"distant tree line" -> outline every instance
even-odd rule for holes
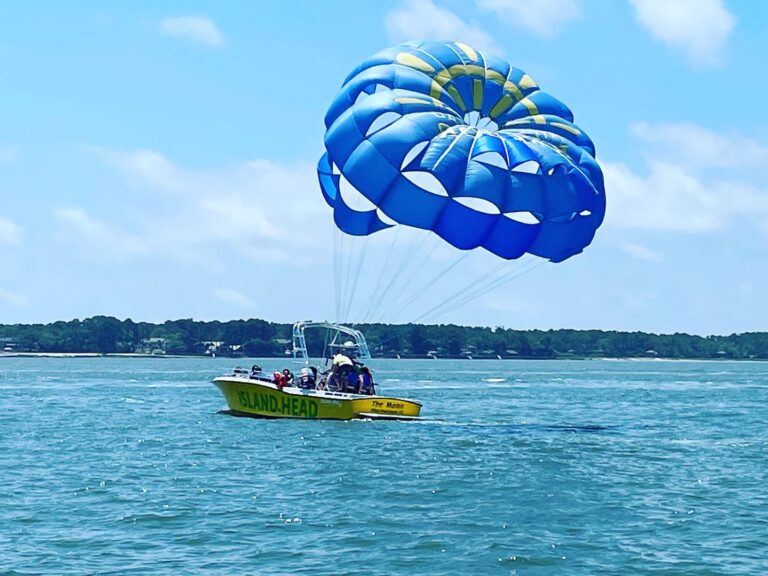
[[[760,332],[707,337],[678,333],[670,335],[594,330],[521,330],[444,325],[392,324],[359,324],[375,356],[459,358],[528,358],[631,357],[768,359],[768,333]],[[156,353],[180,355],[201,355],[213,353],[226,356],[283,357],[290,348],[291,326],[258,319],[204,322],[187,319],[168,321],[161,324],[123,320],[105,316],[96,316],[83,320],[61,321],[48,324],[26,324],[0,325],[0,350],[24,352],[97,353]],[[310,339],[310,349],[322,346],[322,342]]]

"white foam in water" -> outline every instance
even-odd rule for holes
[[[483,382],[492,383],[497,383],[504,382],[508,379],[504,378],[483,378],[482,380]]]

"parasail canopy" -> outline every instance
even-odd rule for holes
[[[383,50],[365,61],[348,76],[326,115],[325,153],[317,166],[323,196],[333,210],[335,224],[344,234],[366,236],[397,225],[432,231],[450,245],[463,250],[482,248],[504,259],[515,259],[529,253],[558,263],[580,252],[590,243],[605,214],[604,178],[595,158],[595,148],[589,137],[573,123],[573,115],[567,106],[540,89],[528,75],[496,57],[486,55],[461,42],[412,42]]]

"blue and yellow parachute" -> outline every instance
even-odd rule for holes
[[[481,247],[503,258],[514,259],[528,253],[558,262],[582,251],[591,241],[605,214],[604,182],[591,139],[574,124],[570,108],[546,93],[524,72],[459,42],[415,42],[389,48],[369,58],[348,76],[326,115],[325,153],[317,166],[322,193],[333,210],[335,224],[344,233],[361,237],[398,224],[432,231],[453,246],[465,250]],[[357,202],[345,200],[345,187],[355,192]]]

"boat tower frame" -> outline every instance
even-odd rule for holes
[[[307,320],[294,323],[292,330],[292,356],[297,361],[309,364],[310,358],[307,348],[305,330],[310,329],[326,329],[326,335],[324,356],[332,357],[333,353],[328,354],[328,351],[351,351],[357,359],[364,360],[371,359],[369,348],[365,337],[361,331],[353,328],[332,322]]]

